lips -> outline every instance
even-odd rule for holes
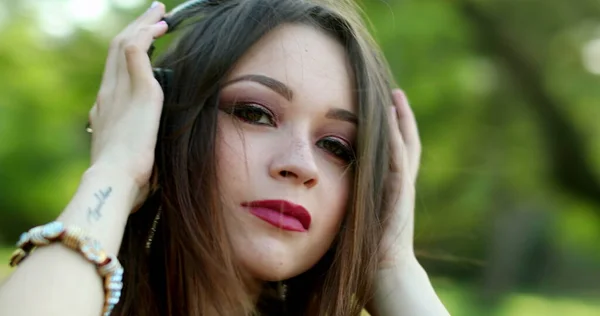
[[[299,205],[283,200],[263,200],[259,201],[245,202],[241,204],[244,207],[248,208],[251,213],[261,219],[268,223],[285,230],[300,232],[305,232],[310,228],[311,220],[311,216],[305,208]]]

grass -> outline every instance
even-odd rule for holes
[[[562,297],[548,297],[533,293],[513,293],[507,296],[500,305],[492,310],[488,307],[480,305],[480,301],[477,297],[477,289],[456,283],[445,279],[433,279],[433,281],[436,291],[452,315],[471,316],[489,315],[492,316],[562,316],[566,315],[573,316],[595,316],[600,315],[600,300],[596,301],[588,301],[581,299]],[[0,248],[0,283],[13,270],[8,266],[9,257],[13,250],[12,248]]]
[[[9,274],[12,269],[9,265],[10,254],[11,255],[14,249],[10,248],[1,248],[0,246],[0,284],[4,278]]]
[[[492,309],[490,306],[482,305],[477,297],[477,289],[462,285],[457,284],[450,281],[438,279],[433,280],[436,291],[445,305],[452,315],[477,316],[481,315],[500,316],[562,316],[566,315],[573,316],[595,316],[600,315],[600,300],[593,301],[582,299],[566,297],[551,297],[533,293],[526,293],[514,292],[510,294],[497,306]]]

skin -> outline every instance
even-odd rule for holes
[[[92,136],[91,165],[83,174],[77,191],[58,218],[64,225],[83,228],[101,244],[107,253],[116,254],[120,248],[127,219],[134,205],[145,199],[154,158],[154,151],[163,99],[162,91],[153,77],[150,61],[146,52],[153,40],[166,33],[167,25],[158,23],[165,12],[165,5],[159,4],[135,20],[112,41],[97,101],[90,111],[90,121],[94,132]],[[95,268],[79,254],[58,243],[38,249],[20,265],[0,287],[0,315],[24,316],[29,315],[62,315],[95,316],[100,315],[104,302],[103,283]],[[97,196],[99,192],[107,192],[110,187],[110,193],[99,207]],[[90,216],[89,208],[93,210],[94,216]],[[31,303],[31,297],[35,297],[35,304]]]
[[[357,103],[352,97],[352,76],[344,50],[338,42],[321,31],[306,25],[284,25],[265,36],[245,54],[228,76],[222,95],[219,119],[218,147],[220,188],[228,198],[224,202],[228,230],[233,242],[234,251],[241,265],[257,282],[287,279],[305,271],[320,259],[331,245],[337,233],[346,208],[353,175],[345,160],[322,147],[322,139],[341,141],[340,145],[352,145],[356,132],[356,125],[350,122],[326,118],[329,110],[340,109],[356,114]],[[392,161],[386,184],[394,190],[391,196],[393,208],[392,216],[386,224],[381,248],[379,269],[375,281],[375,294],[367,309],[373,315],[447,315],[448,313],[435,293],[427,275],[416,259],[413,248],[415,184],[420,164],[421,146],[416,120],[404,93],[398,89],[393,91],[394,104],[388,107],[390,130]],[[241,202],[265,199],[285,199],[304,206],[311,213],[312,223],[308,232],[294,232],[284,231],[259,219],[240,206]],[[262,83],[251,80],[239,80],[250,75],[263,75],[280,82],[289,89],[288,93],[276,92]],[[258,106],[261,110],[250,119],[229,110],[233,104]]]
[[[390,114],[388,117],[390,126],[395,127],[390,129],[392,161],[387,185],[395,190],[391,196],[394,205],[392,215],[386,224],[381,247],[379,269],[374,281],[375,293],[367,308],[372,316],[403,315],[450,315],[434,290],[427,274],[416,259],[413,246],[414,226],[415,185],[419,169],[422,149],[416,121],[414,114],[403,91],[396,89],[393,93],[394,104],[389,107]]]
[[[159,23],[165,12],[164,5],[158,4],[142,15],[115,38],[111,44],[97,101],[90,111],[90,120],[94,133],[92,139],[91,164],[82,177],[77,191],[58,219],[68,226],[80,226],[99,242],[108,253],[116,253],[120,247],[127,218],[132,208],[146,197],[163,99],[162,91],[153,76],[147,51],[152,41],[166,33],[167,25]],[[233,148],[246,149],[249,163],[260,168],[247,168],[248,173],[261,172],[260,183],[286,183],[286,191],[263,191],[241,196],[248,199],[271,198],[260,194],[282,194],[276,198],[293,198],[306,205],[315,221],[314,231],[297,240],[287,233],[270,231],[259,222],[252,222],[237,207],[236,200],[226,201],[229,228],[241,227],[253,235],[250,246],[273,253],[286,254],[295,246],[329,247],[344,209],[346,174],[335,168],[333,163],[314,146],[322,128],[334,123],[323,124],[318,118],[316,104],[340,107],[349,106],[353,102],[341,102],[346,87],[334,86],[333,81],[342,86],[345,80],[331,80],[330,93],[336,93],[336,99],[327,100],[327,94],[303,94],[298,98],[311,97],[285,108],[295,114],[283,118],[289,124],[276,131],[230,122],[236,129],[226,128],[227,117],[221,116],[221,158],[235,160]],[[437,297],[425,272],[418,263],[413,252],[414,185],[419,164],[420,146],[415,120],[402,92],[395,91],[395,110],[390,109],[391,131],[393,162],[389,182],[396,190],[394,213],[386,228],[381,255],[380,271],[375,280],[376,292],[368,308],[373,315],[448,315],[447,311]],[[104,301],[102,282],[93,266],[78,254],[59,244],[54,244],[37,250],[20,265],[0,287],[0,315],[99,315]],[[282,262],[282,258],[271,257],[268,261],[278,267],[273,274],[240,261],[258,277],[280,278],[306,269],[320,251],[311,249],[311,256],[300,264]],[[266,145],[266,141],[255,144],[253,140],[258,133],[278,139],[288,137],[295,140],[289,151],[276,151],[280,155],[269,155],[270,159],[260,157],[255,147]],[[324,208],[314,202],[327,200],[305,193],[327,181],[336,186],[335,202],[328,201],[334,220],[321,217]],[[336,76],[336,72],[326,73],[299,82],[295,76],[303,73],[288,70],[283,78],[299,89],[311,88],[314,80]],[[322,58],[322,54],[316,54],[312,47],[300,45],[309,43],[309,38],[324,45],[328,41],[308,32],[300,38],[295,38],[296,48],[304,48]],[[318,176],[300,177],[301,172],[292,170],[291,165],[303,165],[305,169],[321,170]],[[290,53],[304,70],[316,61],[302,58],[310,55]],[[273,170],[290,169],[285,178],[278,178],[263,169]],[[317,234],[327,239],[317,244],[310,234]],[[314,110],[297,114],[298,104]],[[327,49],[332,55],[340,50],[333,45]],[[233,190],[234,184],[220,183],[225,188]],[[338,54],[338,66],[346,59]],[[246,140],[245,146],[240,146],[239,140]],[[341,127],[335,133],[344,134]],[[238,250],[238,256],[244,257],[243,252]],[[35,297],[35,304],[31,304],[31,297]],[[307,160],[315,163],[310,168]]]
[[[356,115],[356,103],[353,99],[351,74],[343,47],[334,39],[317,29],[307,25],[284,25],[266,35],[245,54],[229,74],[222,92],[217,151],[219,166],[220,189],[228,198],[225,203],[227,229],[233,241],[234,253],[245,270],[254,278],[267,281],[287,279],[308,270],[326,253],[336,236],[345,213],[353,175],[348,161],[338,154],[338,150],[351,153],[357,127],[355,123],[327,116],[330,111],[343,110]],[[310,213],[312,221],[307,232],[293,232],[280,229],[256,217],[239,204],[246,201],[267,200],[287,200],[303,206]],[[290,93],[283,93],[251,79],[238,80],[249,75],[261,75],[280,82],[288,88]],[[250,121],[244,111],[231,113],[231,107],[236,104],[239,108],[249,105],[259,108]]]

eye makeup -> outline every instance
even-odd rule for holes
[[[222,107],[221,110],[226,113],[239,119],[244,122],[251,124],[259,125],[263,125],[277,127],[277,123],[275,120],[275,115],[271,111],[260,105],[255,103],[245,102],[241,102],[226,106]]]
[[[284,112],[289,108],[280,104],[283,100],[276,94],[264,88],[252,83],[237,83],[227,87],[221,92],[220,105],[220,110],[243,123],[258,126],[273,128],[280,128],[285,121],[292,119]],[[340,123],[333,123],[330,116],[331,109],[326,116],[318,119],[328,123],[319,126],[317,132],[322,135],[313,140],[315,148],[332,158],[337,163],[346,166],[353,164],[356,160],[354,143],[346,138],[352,136],[345,132],[340,132],[348,128],[338,128],[337,125],[346,125],[349,123],[344,120]]]

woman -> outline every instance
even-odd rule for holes
[[[118,253],[125,272],[123,294],[111,315],[358,315],[365,306],[372,315],[447,315],[412,249],[414,189],[421,149],[414,117],[401,90],[391,91],[392,81],[385,62],[351,5],[343,1],[259,0],[208,1],[183,11],[167,25],[164,5],[157,3],[119,34],[111,45],[100,91],[90,114],[92,141],[91,166],[83,175],[79,189],[58,220],[64,224],[83,228],[110,253]],[[0,289],[0,315],[99,315],[103,305],[101,280],[87,260],[58,242],[38,249],[24,261]],[[169,84],[161,86],[154,77],[147,52],[153,41],[179,22],[185,22],[185,30],[157,65],[172,72]]]

